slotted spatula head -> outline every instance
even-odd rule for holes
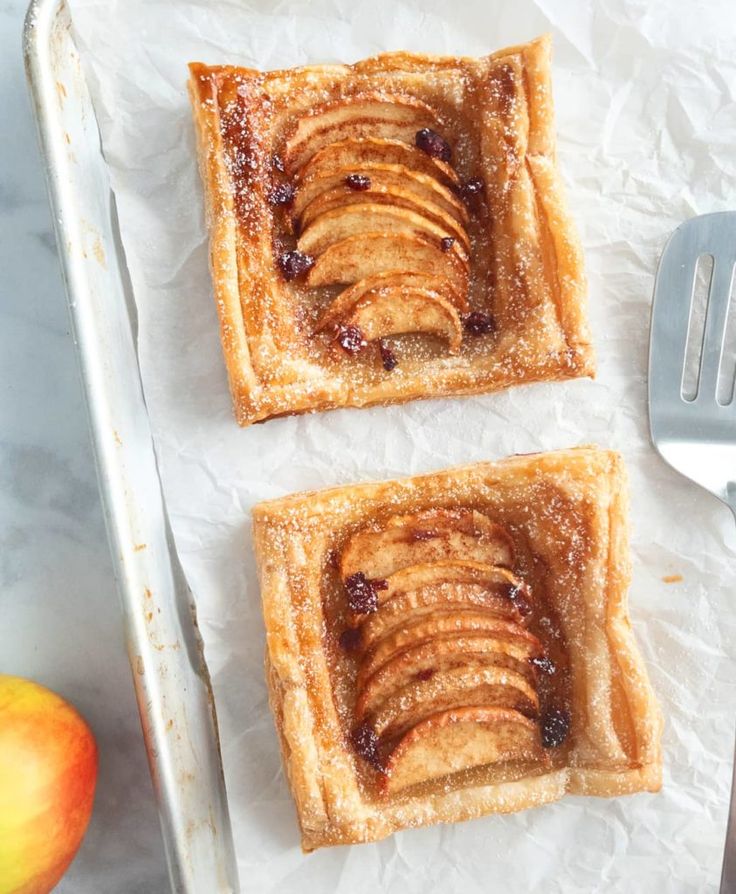
[[[665,246],[656,275],[651,324],[649,366],[649,407],[651,436],[656,449],[673,468],[710,491],[732,507],[736,508],[736,403],[731,380],[723,390],[724,361],[736,354],[736,326],[728,325],[730,338],[726,338],[736,253],[736,211],[704,215],[688,220],[676,229]],[[712,257],[712,270],[705,308],[705,320],[701,339],[695,331],[694,297],[698,259]],[[695,386],[687,396],[683,388],[687,355]],[[729,396],[719,402],[719,394],[725,390]]]

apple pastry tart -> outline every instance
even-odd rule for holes
[[[593,360],[583,306],[585,289],[581,250],[564,204],[556,166],[549,65],[548,37],[479,59],[389,53],[351,65],[327,65],[264,73],[250,69],[192,64],[190,82],[210,231],[210,254],[225,357],[237,420],[244,425],[281,414],[495,390],[518,383],[592,375]]]
[[[630,628],[627,610],[629,567],[624,471],[619,455],[590,447],[468,466],[397,481],[343,487],[266,502],[254,508],[255,540],[267,634],[267,679],[285,766],[297,807],[305,851],[325,845],[376,840],[402,828],[539,806],[569,793],[608,796],[658,789],[661,782],[661,717]]]

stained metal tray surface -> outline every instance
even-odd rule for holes
[[[104,510],[125,627],[125,633],[148,757],[159,809],[172,889],[187,894],[217,894],[239,891],[217,731],[215,709],[193,602],[175,553],[164,506],[135,348],[135,311],[117,231],[116,212],[91,99],[74,42],[69,11],[63,0],[32,0],[24,28],[24,56],[46,170],[57,241],[88,410]]]

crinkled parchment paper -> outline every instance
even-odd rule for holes
[[[684,218],[736,203],[736,62],[736,16],[731,3],[514,0],[403,2],[399,0],[326,0],[249,3],[236,0],[69,0],[110,166],[139,317],[140,364],[168,506],[181,561],[195,595],[217,702],[229,799],[243,889],[261,892],[527,892],[703,892],[717,887],[727,808],[736,698],[734,525],[725,508],[663,465],[648,443],[645,386],[648,318],[655,263],[668,233]],[[458,463],[591,442],[613,447],[625,454],[632,484],[634,580],[630,598],[634,625],[666,716],[663,793],[606,800],[576,798],[523,814],[405,832],[381,843],[301,855],[294,811],[282,771],[262,673],[264,634],[251,546],[249,509],[255,502],[305,488],[410,474]],[[324,61],[350,61],[387,49],[480,54],[547,32],[555,33],[554,81],[561,165],[587,254],[591,315],[599,359],[598,380],[532,386],[497,395],[280,419],[240,431],[233,422],[209,279],[202,198],[185,86],[187,61],[228,62],[268,68]]]

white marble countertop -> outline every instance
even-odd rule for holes
[[[0,441],[0,672],[21,675],[47,685],[74,703],[92,725],[100,750],[100,770],[94,814],[83,847],[57,890],[62,894],[152,894],[168,890],[162,843],[130,675],[97,486],[84,403],[68,321],[45,187],[23,68],[20,32],[28,0],[0,0],[0,106],[3,116],[0,144]]]

